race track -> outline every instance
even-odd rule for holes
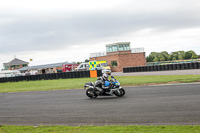
[[[126,93],[125,97],[119,98],[114,96],[110,97],[99,97],[96,99],[89,99],[85,94],[85,90],[65,90],[51,91],[31,92],[9,93],[0,93],[0,124],[23,125],[68,125],[72,126],[81,125],[108,125],[112,124],[117,125],[196,125],[200,125],[200,84],[182,84],[180,85],[145,86],[141,87],[125,87]]]

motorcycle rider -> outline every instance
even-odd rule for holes
[[[95,85],[96,89],[100,91],[100,93],[103,93],[104,91],[104,89],[108,89],[109,87],[110,86],[105,86],[105,82],[110,80],[108,80],[108,75],[107,74],[103,74],[103,76],[99,77],[95,83]]]

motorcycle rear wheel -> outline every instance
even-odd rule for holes
[[[89,98],[94,99],[97,97],[96,93],[95,95],[93,89],[87,89],[86,92],[86,94]]]

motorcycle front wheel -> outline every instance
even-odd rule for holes
[[[116,96],[121,97],[125,95],[125,91],[123,88],[119,89],[120,93],[119,95],[118,92],[115,94]]]
[[[94,99],[97,97],[97,96],[98,95],[94,94],[94,90],[90,88],[86,90],[86,94],[89,98]]]

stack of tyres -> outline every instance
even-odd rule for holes
[[[130,72],[134,72],[134,67],[130,67]]]
[[[23,76],[19,76],[19,81],[23,81]]]
[[[193,65],[195,64],[191,63],[189,65],[189,69],[193,69],[195,67]]]
[[[62,76],[60,75],[63,73],[56,73],[57,79],[61,79]]]
[[[161,65],[161,70],[164,71],[165,69],[165,65]]]
[[[75,76],[76,71],[72,71],[74,72],[70,72],[71,76],[71,78],[76,78],[76,74]]]
[[[71,72],[66,72],[65,75],[66,73],[66,78],[70,78],[70,76]]]
[[[152,66],[147,66],[147,71],[150,71],[151,67]]]
[[[144,72],[148,71],[147,70],[147,66],[144,66]]]
[[[64,73],[66,72],[62,72],[61,74],[61,78],[64,79],[65,79],[65,74]]]
[[[154,70],[154,66],[150,66],[150,71],[153,71]]]
[[[137,67],[138,71],[136,72],[141,72],[141,66],[139,66]]]
[[[153,66],[153,71],[156,71],[156,66],[157,65]]]
[[[184,63],[185,67],[185,69],[189,69],[189,63]]]
[[[76,72],[76,78],[80,78],[80,72]]]
[[[103,75],[101,70],[97,70],[97,77],[99,77]],[[82,74],[82,77],[87,77],[85,76],[84,76],[82,72],[81,73],[80,77]]]
[[[141,72],[144,72],[144,66],[141,66]]]
[[[90,77],[90,71],[86,71],[86,76],[89,77]]]
[[[168,65],[164,65],[164,70],[169,70],[169,69]]]
[[[158,67],[160,66],[156,65],[155,68],[156,66],[155,70],[158,71]]]
[[[176,70],[177,68],[177,64],[173,64],[172,66],[172,70]]]
[[[131,72],[132,72],[132,67],[128,67],[128,71]]]
[[[173,65],[172,64],[168,64],[169,66],[169,70],[173,70]]]
[[[42,74],[39,74],[38,76],[39,78],[37,79],[42,80],[43,79],[42,76]]]
[[[194,62],[194,69],[198,69],[198,62]]]
[[[31,75],[32,79],[32,81],[35,81],[36,79],[35,75]]]
[[[125,73],[125,68],[123,68],[123,73]]]
[[[181,65],[179,64],[177,64],[177,69],[180,70],[181,69]]]
[[[136,72],[139,72],[139,67],[138,66],[134,67],[136,68]]]
[[[198,62],[198,69],[200,69],[200,62]]]
[[[127,72],[131,72],[130,71],[129,67],[125,68],[127,69]]]
[[[181,70],[184,70],[185,68],[185,67],[184,63],[181,63]]]
[[[11,77],[8,77],[7,80],[9,82],[11,82]]]

